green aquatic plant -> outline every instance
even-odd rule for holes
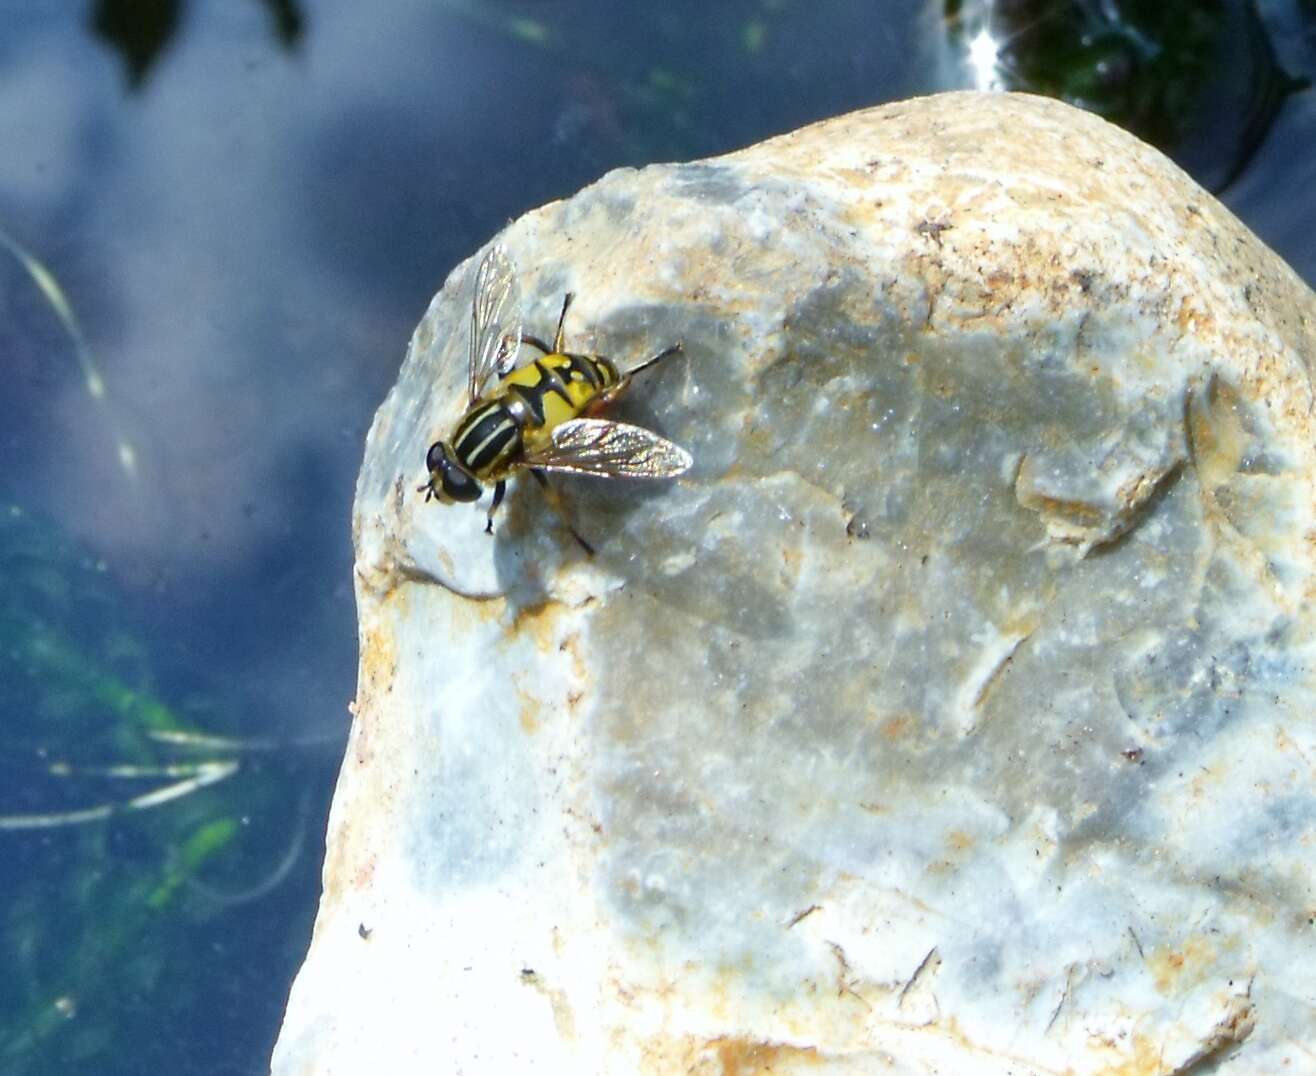
[[[287,875],[301,848],[307,799],[260,762],[273,746],[208,733],[194,715],[162,696],[153,683],[151,650],[118,611],[123,604],[106,565],[20,506],[0,504],[0,809],[0,967],[0,1073],[116,1071],[124,1049],[137,1049],[170,1010],[179,1013],[203,999],[207,977],[197,964],[197,933],[236,902],[266,892]],[[291,821],[293,848],[268,879],[253,887],[244,881],[252,816]],[[219,881],[248,887],[234,896],[219,890]],[[300,805],[289,812],[289,795]]]
[[[0,1073],[191,1071],[189,1058],[261,1055],[274,1028],[255,1026],[273,1019],[268,984],[290,976],[305,944],[296,924],[310,925],[314,865],[303,854],[313,798],[305,744],[227,735],[246,709],[206,686],[198,669],[174,670],[190,686],[185,701],[161,685],[157,647],[146,630],[124,612],[130,598],[117,587],[111,565],[71,540],[58,525],[0,497],[0,968]],[[61,336],[44,346],[52,363],[75,359],[86,399],[114,440],[119,474],[131,491],[141,491],[137,452],[126,434],[68,291],[47,265],[11,235],[0,229],[0,259],[15,265]],[[249,980],[262,984],[230,1007],[235,1026],[208,1044],[195,1030],[214,1023],[216,997]],[[252,917],[244,906],[276,892],[290,904],[278,914],[279,938],[254,939],[276,916]],[[240,939],[232,944],[214,936],[226,930]]]

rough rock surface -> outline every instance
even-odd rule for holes
[[[1315,297],[1254,235],[1159,154],[1094,117],[1039,98],[950,94],[845,115],[715,161],[614,172],[573,198],[527,214],[500,237],[520,268],[528,332],[550,336],[564,290],[575,290],[567,343],[630,363],[678,339],[686,355],[647,374],[618,412],[688,447],[696,467],[678,482],[563,482],[577,528],[599,547],[586,559],[532,483],[514,485],[493,539],[483,534],[483,506],[423,504],[424,451],[460,414],[470,303],[470,265],[459,267],[426,314],[369,438],[355,509],[362,656],[355,722],[331,817],[320,919],[273,1058],[275,1073],[1239,1073],[1316,1071],[1316,702],[1312,694]]]

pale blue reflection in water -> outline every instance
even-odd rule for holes
[[[204,3],[199,0],[0,3],[0,228],[41,270],[0,249],[0,503],[22,512],[0,537],[11,615],[0,627],[11,657],[1,725],[0,816],[54,816],[141,796],[187,777],[109,779],[94,766],[238,764],[232,776],[167,803],[84,825],[0,832],[0,961],[21,950],[27,974],[0,996],[0,1070],[261,1072],[314,914],[324,819],[356,676],[349,523],[352,487],[370,417],[392,381],[411,329],[450,269],[513,215],[574,190],[612,167],[719,153],[837,112],[938,88],[939,5],[922,2],[591,3],[584,0]],[[1316,279],[1316,110],[1310,92],[1291,95],[1225,200],[1310,281]],[[122,19],[154,10],[153,31],[127,46]],[[161,728],[214,739],[204,748],[160,740]],[[73,757],[79,773],[50,770]]]

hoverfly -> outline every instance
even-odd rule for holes
[[[474,502],[482,495],[484,484],[495,483],[485,529],[491,535],[493,518],[505,494],[507,479],[520,470],[527,470],[548,490],[543,472],[565,472],[615,478],[670,478],[684,473],[692,464],[692,456],[682,448],[644,427],[594,417],[628,387],[636,374],[681,351],[681,344],[671,345],[622,374],[609,358],[564,351],[564,321],[574,295],[566,293],[552,346],[521,331],[519,292],[514,267],[502,246],[493,246],[481,261],[475,275],[465,413],[448,439],[434,441],[425,456],[429,480],[418,489],[443,503]],[[516,355],[523,343],[543,353],[530,364],[517,367]],[[573,534],[589,553],[593,549],[572,529]]]

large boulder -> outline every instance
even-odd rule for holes
[[[525,215],[498,238],[520,270],[527,332],[551,338],[564,291],[578,295],[565,324],[569,349],[611,355],[623,368],[678,340],[685,352],[641,376],[614,416],[658,430],[694,454],[694,469],[674,482],[567,480],[558,484],[577,530],[598,549],[588,557],[533,482],[516,481],[489,537],[481,506],[424,503],[425,449],[460,417],[466,378],[472,263],[459,267],[430,306],[369,436],[355,513],[361,658],[356,716],[331,816],[320,918],[274,1056],[274,1073],[951,1073],[1311,1071],[1316,984],[1316,738],[1312,603],[1316,298],[1270,250],[1163,156],[1094,116],[1036,97],[950,93],[844,115],[714,161],[613,172],[580,194]]]

